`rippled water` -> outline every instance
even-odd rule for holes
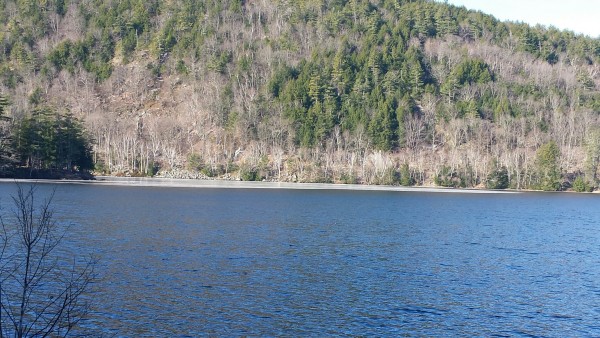
[[[392,336],[396,335],[529,336],[600,336],[600,195],[526,193],[509,195],[440,194],[403,192],[161,188],[82,185],[59,185],[54,202],[59,221],[72,223],[73,233],[66,244],[75,252],[94,252],[100,260],[97,270],[103,278],[98,283],[93,314],[86,325],[117,336],[306,336],[341,335]],[[15,189],[12,184],[0,183],[0,196],[6,209],[7,195]],[[40,190],[48,191],[53,185],[40,185]]]

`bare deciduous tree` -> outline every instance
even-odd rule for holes
[[[4,217],[0,218],[2,228],[0,248],[0,337],[8,336],[15,337],[66,337],[87,313],[90,305],[86,295],[94,278],[94,263],[92,259],[82,260],[77,257],[70,259],[60,250],[59,246],[66,233],[64,229],[53,220],[53,212],[50,206],[54,193],[37,205],[37,186],[26,188],[18,185],[17,195],[13,197],[14,207],[8,218]]]

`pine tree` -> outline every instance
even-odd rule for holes
[[[546,191],[557,191],[561,189],[561,181],[560,183],[561,176],[559,164],[560,151],[556,142],[550,141],[539,148],[536,154],[537,182],[537,188]]]
[[[2,172],[4,167],[10,162],[12,149],[10,145],[10,136],[8,128],[8,123],[10,120],[6,113],[9,103],[7,97],[0,95],[0,172]]]

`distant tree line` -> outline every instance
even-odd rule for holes
[[[12,159],[21,167],[68,168],[82,151],[56,144],[48,149],[38,146],[41,139],[51,142],[58,136],[38,134],[16,129],[68,120],[81,121],[92,136],[93,164],[97,171],[111,174],[192,177],[218,176],[247,179],[380,184],[406,184],[553,190],[558,189],[590,190],[598,186],[600,86],[600,40],[549,27],[501,22],[489,15],[438,1],[419,0],[253,1],[226,0],[222,1],[186,0],[163,1],[53,0],[38,2],[8,0],[0,3],[0,21],[6,29],[0,33],[0,92],[8,96],[13,140],[21,139],[24,148],[14,147]],[[73,113],[71,117],[44,117],[36,112],[46,106]],[[75,168],[92,167],[88,164],[75,164]]]

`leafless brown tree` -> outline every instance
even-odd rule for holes
[[[54,220],[52,210],[50,206],[54,193],[41,202],[36,201],[39,194],[35,185],[26,188],[18,184],[16,195],[12,197],[14,205],[9,216],[0,218],[2,229],[0,247],[0,337],[64,337],[69,335],[73,329],[87,314],[90,304],[87,295],[94,277],[94,262],[91,258],[83,260],[79,257],[67,258],[59,246],[66,234],[66,230]]]

